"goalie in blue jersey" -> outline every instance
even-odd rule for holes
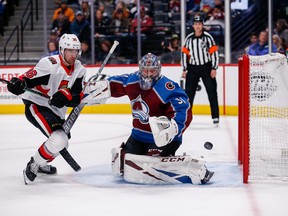
[[[123,176],[126,181],[135,183],[152,184],[170,184],[185,183],[200,184],[208,182],[212,176],[213,172],[208,171],[203,160],[193,158],[190,156],[175,156],[176,151],[182,143],[182,136],[192,120],[192,113],[188,97],[183,89],[175,82],[162,75],[161,74],[161,62],[155,55],[148,53],[139,61],[139,70],[133,73],[110,77],[106,80],[99,81],[87,87],[85,91],[91,95],[87,99],[87,103],[93,103],[90,97],[94,97],[95,104],[100,104],[99,100],[106,99],[110,97],[117,97],[128,96],[131,104],[133,120],[133,126],[131,134],[127,141],[122,143],[120,147],[112,149],[112,170],[114,175],[119,176]]]

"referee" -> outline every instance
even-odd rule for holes
[[[183,69],[182,77],[186,79],[185,86],[185,90],[188,96],[190,101],[191,107],[193,107],[193,103],[196,91],[196,89],[201,78],[204,84],[208,97],[210,105],[212,120],[213,118],[213,124],[217,127],[219,123],[219,111],[217,90],[216,73],[218,66],[219,59],[218,54],[218,48],[212,36],[208,32],[204,31],[203,26],[203,19],[200,15],[196,15],[193,20],[194,21],[193,25],[194,31],[185,38],[184,46],[182,48],[181,61]]]

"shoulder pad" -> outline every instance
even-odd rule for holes
[[[53,64],[57,64],[57,62],[55,58],[51,56],[47,58],[50,60],[49,61]]]

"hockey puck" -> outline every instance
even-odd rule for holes
[[[206,148],[204,149],[211,150],[213,148],[213,144],[210,142],[205,142],[204,147]]]

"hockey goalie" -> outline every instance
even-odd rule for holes
[[[209,171],[206,167],[204,159],[197,159],[190,156],[175,156],[175,153],[182,143],[182,135],[192,121],[192,114],[190,105],[186,94],[182,88],[175,82],[162,75],[161,74],[161,64],[159,60],[154,54],[148,53],[139,61],[139,70],[133,73],[110,77],[106,80],[98,81],[86,87],[86,94],[89,94],[85,102],[89,104],[98,104],[104,98],[128,96],[130,100],[133,119],[133,126],[131,134],[127,141],[123,143],[120,147],[112,149],[112,171],[114,176],[123,176],[127,182],[145,184],[179,184],[183,183],[202,184],[209,182],[214,173]]]

